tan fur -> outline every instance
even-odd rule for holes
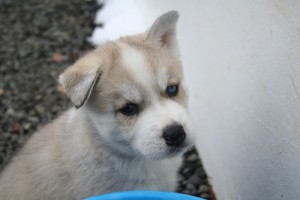
[[[164,127],[175,121],[182,122],[187,133],[187,138],[179,152],[191,145],[193,140],[189,129],[190,125],[185,113],[187,98],[183,83],[183,73],[181,63],[177,55],[176,44],[164,44],[153,42],[160,40],[161,34],[155,36],[155,32],[163,26],[159,23],[167,24],[165,20],[171,20],[173,25],[164,33],[163,37],[170,37],[167,42],[175,43],[175,35],[174,29],[178,16],[174,11],[161,18],[162,22],[156,21],[150,30],[155,29],[152,33],[150,41],[147,34],[121,38],[117,41],[104,44],[81,58],[60,76],[60,82],[69,98],[78,109],[71,108],[53,122],[49,124],[33,135],[5,169],[0,176],[0,199],[11,200],[25,199],[36,200],[42,199],[47,200],[59,199],[70,200],[82,199],[91,196],[116,191],[146,189],[163,190],[173,190],[176,183],[176,173],[181,161],[181,157],[174,157],[175,153],[168,153],[168,149],[160,134]],[[120,109],[130,101],[139,105],[139,114],[129,117],[121,113]],[[174,97],[168,97],[166,93],[166,87],[173,84],[179,84],[179,94]],[[129,50],[132,54],[133,58],[124,64],[124,57]],[[137,74],[134,70],[140,62],[143,66],[138,71],[146,74]],[[145,77],[150,82],[145,85],[140,77]],[[143,134],[146,130],[151,134]],[[173,34],[168,36],[168,31]]]

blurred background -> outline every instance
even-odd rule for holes
[[[300,20],[300,0],[251,0],[246,1],[226,0],[205,1],[201,0],[100,0],[96,1],[76,0],[67,1],[59,0],[32,0],[22,1],[0,0],[0,86],[0,164],[2,168],[19,146],[38,128],[58,115],[70,105],[56,82],[58,74],[71,64],[84,52],[96,46],[124,35],[141,32],[151,25],[158,16],[169,10],[178,10],[180,14],[178,29],[178,38],[181,50],[186,80],[190,93],[189,104],[190,112],[197,134],[197,149],[206,172],[205,172],[195,149],[187,154],[183,166],[179,173],[178,191],[214,200],[213,190],[217,198],[223,200],[278,199],[297,200],[300,195]]]

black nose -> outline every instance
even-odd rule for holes
[[[184,140],[186,135],[184,129],[181,125],[177,124],[172,124],[168,126],[163,130],[163,137],[165,141],[168,146],[180,146]]]

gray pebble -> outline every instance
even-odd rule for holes
[[[45,113],[45,108],[39,105],[36,105],[35,108],[37,112],[41,115]]]
[[[192,184],[188,183],[186,187],[186,189],[188,192],[188,194],[195,194],[196,190],[195,186]]]
[[[31,123],[27,123],[23,126],[24,130],[29,130],[31,126]]]
[[[200,181],[201,181],[199,176],[197,175],[199,174],[193,174],[190,178],[189,176],[188,182],[194,185],[196,185],[200,183]]]
[[[204,193],[209,191],[209,189],[207,185],[201,185],[198,190],[199,193]]]
[[[197,155],[198,154],[194,154],[190,155],[187,159],[187,160],[193,162],[191,161],[195,161],[199,159]]]
[[[208,199],[210,198],[210,195],[208,193],[204,193],[200,195],[201,198]]]
[[[12,116],[16,113],[15,112],[13,108],[8,108],[6,114]]]

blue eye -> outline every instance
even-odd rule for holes
[[[169,97],[172,97],[177,95],[178,93],[178,85],[170,85],[172,86],[168,86],[166,89],[166,92]]]
[[[127,104],[121,109],[120,110],[121,113],[127,116],[131,116],[135,114],[139,111],[138,106],[138,105],[133,103],[129,103]]]

